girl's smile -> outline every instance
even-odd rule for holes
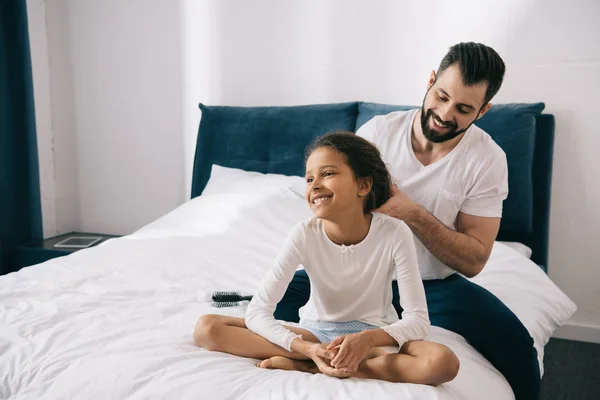
[[[324,204],[325,203],[329,204],[328,202],[332,199],[333,195],[319,194],[312,196],[312,204],[316,206],[320,206]]]

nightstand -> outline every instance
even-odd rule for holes
[[[115,235],[99,234],[79,232],[72,232],[39,241],[35,241],[15,246],[13,254],[13,266],[15,271],[27,266],[38,264],[57,257],[68,255],[82,248],[73,247],[64,247],[58,248],[54,246],[70,237],[98,237],[101,239],[89,247],[96,246],[109,239],[119,237]]]

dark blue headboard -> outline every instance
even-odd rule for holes
[[[554,115],[543,114],[535,117],[536,121],[536,130],[534,160],[532,173],[533,181],[533,229],[530,233],[518,232],[499,232],[498,240],[515,241],[525,244],[533,250],[531,259],[547,271],[548,262],[548,251],[552,173],[554,145],[555,127]]]
[[[354,131],[358,110],[357,103],[342,103],[288,107],[243,107],[207,106],[200,104],[202,115],[197,142],[193,173],[191,197],[193,198],[201,194],[209,179],[212,164],[265,173],[273,173],[304,176],[304,150],[317,137],[327,132],[340,131]]]
[[[327,132],[340,131],[354,131],[374,115],[390,112],[394,109],[406,109],[412,107],[353,102],[347,103],[284,107],[232,107],[200,105],[202,115],[197,142],[193,173],[191,198],[201,194],[208,181],[212,164],[266,173],[276,173],[290,175],[303,175],[304,152],[307,145],[315,138]],[[554,138],[554,119],[552,115],[541,115],[542,103],[532,104],[511,104],[494,106],[480,121],[481,125],[506,152],[509,166],[509,197],[505,202],[502,222],[498,240],[517,241],[529,246],[533,250],[532,259],[545,270],[547,265],[551,179]],[[519,111],[519,115],[515,117],[510,114]]]

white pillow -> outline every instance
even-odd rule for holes
[[[498,241],[498,243],[501,243],[509,247],[528,258],[531,258],[532,253],[532,249],[524,244],[518,242]]]
[[[213,164],[210,178],[201,196],[231,193],[253,193],[259,191],[266,193],[278,193],[287,194],[295,198],[304,198],[304,192],[306,185],[305,179],[297,176],[289,176],[278,174],[265,174],[257,172],[246,171],[241,169],[225,167]]]
[[[482,272],[471,280],[490,291],[512,310],[525,326],[533,338],[538,355],[541,370],[543,374],[543,363],[544,347],[556,329],[564,324],[575,312],[577,308],[573,302],[549,277],[543,270],[532,261],[513,249],[500,242],[495,242],[488,262]]]

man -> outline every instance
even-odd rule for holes
[[[377,210],[406,222],[414,233],[418,252],[420,270],[425,287],[431,323],[460,334],[504,375],[512,388],[517,400],[539,398],[540,372],[532,338],[517,317],[498,299],[488,291],[461,276],[472,277],[481,272],[488,259],[499,229],[503,202],[508,192],[507,166],[505,154],[489,135],[472,124],[491,108],[490,101],[500,88],[505,72],[504,62],[492,48],[478,43],[460,43],[450,48],[436,72],[432,71],[421,109],[375,117],[360,128],[357,134],[373,142],[379,148],[395,182],[392,198]],[[309,299],[310,283],[305,271],[298,271],[274,314],[277,319],[297,320],[297,310]],[[396,295],[393,302],[400,315],[401,309]]]

